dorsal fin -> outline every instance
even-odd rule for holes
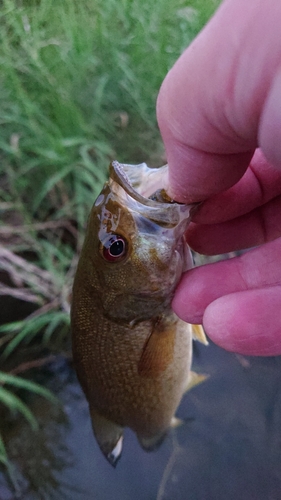
[[[192,324],[191,326],[192,330],[192,334],[194,339],[199,341],[205,345],[208,345],[208,341],[207,339],[202,325],[198,324]]]
[[[173,360],[176,330],[176,321],[170,321],[165,317],[160,317],[154,323],[152,327],[152,331],[145,344],[138,365],[138,374],[145,377],[157,377],[164,371]]]

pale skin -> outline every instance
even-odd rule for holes
[[[163,82],[158,98],[157,111],[159,126],[165,144],[169,168],[169,195],[178,201],[188,203],[203,201],[188,232],[188,241],[193,249],[203,254],[214,255],[259,246],[239,257],[200,267],[187,272],[180,282],[172,304],[175,311],[182,319],[191,323],[201,323],[212,340],[227,350],[252,355],[281,355],[281,349],[281,27],[281,0],[225,0],[212,19],[176,63]]]

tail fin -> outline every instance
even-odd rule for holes
[[[151,452],[149,451],[154,451],[158,449],[166,437],[167,431],[163,431],[165,432],[161,432],[161,433],[149,438],[145,438],[141,436],[138,435],[138,440],[142,448],[146,451]]]

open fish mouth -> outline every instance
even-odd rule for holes
[[[185,224],[189,223],[192,215],[196,209],[197,204],[189,205],[178,203],[171,199],[166,194],[166,190],[168,183],[168,164],[158,168],[150,168],[144,163],[136,165],[124,164],[114,161],[110,165],[110,174],[109,185],[111,189],[128,208],[157,223],[167,227],[175,227],[185,220]]]
[[[157,168],[149,168],[145,162],[137,165],[122,164],[114,160],[111,165],[120,182],[122,182],[124,189],[132,190],[136,192],[146,199],[151,197],[153,193],[160,189],[166,189],[168,181],[168,165]]]

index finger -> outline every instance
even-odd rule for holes
[[[276,41],[280,31],[281,7],[279,0],[270,0],[266,3],[260,0],[229,0],[224,2],[210,22],[178,60],[163,82],[158,99],[157,111],[160,130],[165,144],[170,171],[170,196],[185,203],[201,200],[227,189],[238,181],[245,172],[255,149],[260,144],[267,155],[268,129],[268,121],[272,130],[274,124],[271,120],[273,106],[275,122],[280,125],[276,100],[272,96],[280,86],[274,83],[281,65],[281,44]],[[281,157],[274,155],[275,166],[281,166]],[[275,136],[270,135],[270,148],[274,147]]]

